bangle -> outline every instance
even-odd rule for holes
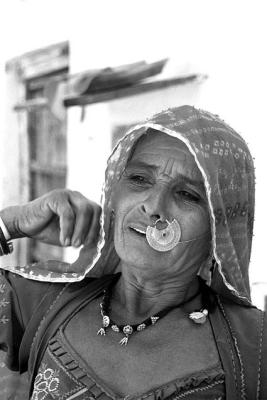
[[[0,216],[0,228],[1,228],[3,233],[6,240],[7,241],[9,241],[11,238],[10,234],[4,222]]]
[[[0,226],[0,256],[5,255],[12,253],[13,249],[13,245],[12,242],[8,242],[6,239],[4,234]]]

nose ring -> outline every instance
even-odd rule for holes
[[[165,221],[161,221],[161,219],[158,219],[153,226],[148,226],[146,230],[146,238],[150,246],[155,250],[160,252],[164,252],[172,250],[179,242],[181,237],[181,228],[177,220],[175,218],[171,223],[166,219]]]

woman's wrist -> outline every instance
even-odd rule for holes
[[[2,219],[0,215],[0,229],[1,229],[4,236],[7,242],[8,241],[11,239],[11,236],[3,220]]]
[[[10,243],[11,236],[9,231],[6,225],[1,217],[1,212],[0,215],[0,256],[7,255],[13,252],[13,245],[11,241]]]
[[[12,206],[4,209],[0,211],[0,227],[7,241],[21,237],[17,228],[16,227],[16,223],[17,219],[16,217],[17,211],[17,207],[16,206]]]

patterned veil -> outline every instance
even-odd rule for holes
[[[193,156],[202,175],[205,186],[209,207],[212,236],[212,248],[213,268],[209,262],[199,271],[199,275],[217,292],[222,294],[233,301],[250,304],[250,296],[248,272],[253,230],[255,189],[253,160],[246,144],[239,134],[216,115],[190,106],[183,106],[176,108],[172,108],[157,114],[144,122],[130,129],[117,145],[108,160],[102,197],[101,231],[97,247],[85,247],[81,250],[79,259],[71,265],[52,261],[20,268],[6,268],[20,275],[36,280],[57,282],[82,280],[86,276],[99,276],[116,271],[119,260],[114,248],[113,236],[111,224],[111,203],[112,189],[120,177],[134,146],[139,138],[151,129],[162,132],[180,140],[186,145]]]

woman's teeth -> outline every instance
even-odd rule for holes
[[[132,229],[141,234],[145,235],[145,232],[137,228],[132,228]]]

